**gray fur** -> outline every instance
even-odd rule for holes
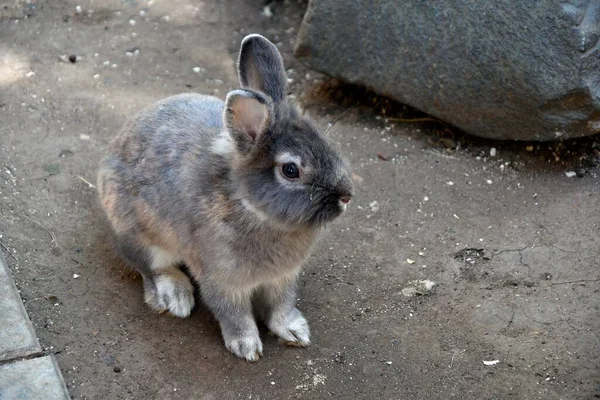
[[[309,343],[309,331],[305,319],[295,306],[297,274],[322,228],[345,210],[339,199],[352,197],[353,189],[345,163],[308,118],[300,115],[295,107],[285,100],[285,74],[279,53],[273,45],[261,36],[252,35],[242,42],[239,67],[241,83],[247,88],[229,93],[227,104],[216,98],[194,94],[184,94],[168,98],[147,108],[129,122],[109,146],[109,153],[102,162],[98,177],[98,186],[103,207],[114,230],[116,247],[123,258],[143,275],[146,301],[155,309],[186,317],[194,303],[189,297],[190,281],[177,268],[177,263],[182,260],[199,284],[202,297],[219,321],[227,348],[238,356],[254,361],[262,354],[262,346],[255,320],[254,313],[276,334],[289,344],[304,346]],[[268,116],[263,131],[257,133],[231,132],[231,121],[246,117],[233,101],[235,96],[244,96],[268,107]],[[286,181],[276,160],[283,154],[289,154],[302,160],[300,180]],[[250,69],[254,71],[251,79],[245,77]]]

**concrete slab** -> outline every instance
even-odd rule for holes
[[[41,354],[42,350],[38,341],[32,325],[29,319],[9,270],[1,254],[0,255],[0,362],[34,355]]]
[[[25,400],[50,399],[57,400],[70,399],[68,392],[57,365],[53,356],[45,356],[43,357],[26,360],[0,366],[0,400]]]

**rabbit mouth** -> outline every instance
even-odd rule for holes
[[[334,220],[343,214],[346,210],[351,197],[348,195],[340,195],[339,193],[335,193],[323,197],[317,201],[312,202],[316,207],[313,215],[310,221],[311,224],[316,225],[323,225]]]

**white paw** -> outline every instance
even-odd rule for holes
[[[192,309],[195,303],[193,292],[193,287],[187,276],[181,273],[182,276],[176,275],[170,275],[164,274],[154,277],[154,289],[153,293],[146,293],[146,302],[153,308],[160,312],[168,311],[173,315],[179,317],[184,318],[190,315]]]
[[[275,318],[268,324],[271,331],[282,339],[287,345],[304,347],[310,344],[310,332],[308,324],[306,320],[302,315],[299,310],[295,309],[286,316],[278,318]]]
[[[237,337],[225,338],[225,344],[228,350],[238,357],[243,358],[252,362],[258,361],[261,356],[262,356],[263,346],[258,334],[249,334],[245,336]]]

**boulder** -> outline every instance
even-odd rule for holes
[[[600,133],[600,0],[504,0],[484,1],[462,0],[311,0],[296,41],[295,55],[311,68],[352,83],[362,85],[450,123],[473,135],[501,140],[550,140],[572,138]]]

